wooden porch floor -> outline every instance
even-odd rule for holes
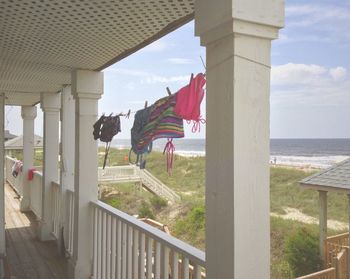
[[[55,278],[63,279],[67,278],[66,273],[66,260],[62,257],[60,257],[54,241],[41,242],[36,236],[37,222],[35,216],[32,212],[25,213],[21,213],[19,209],[19,201],[17,195],[10,186],[6,182],[5,187],[5,201],[6,239],[7,253],[6,262],[12,276],[11,279],[51,279]]]

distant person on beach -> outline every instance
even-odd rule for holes
[[[273,161],[274,163],[274,165],[276,165],[277,159],[275,156]]]

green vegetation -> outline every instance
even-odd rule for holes
[[[140,206],[138,210],[138,214],[140,218],[149,218],[154,219],[155,217],[152,210],[151,209],[148,203],[147,203],[143,201]]]
[[[182,239],[187,242],[201,249],[204,249],[205,237],[205,209],[204,204],[199,204],[191,209],[183,218],[177,220],[174,226],[174,233],[177,237]]]
[[[285,248],[285,257],[292,271],[293,276],[297,277],[315,272],[321,269],[322,265],[322,261],[320,257],[319,250],[319,245],[318,237],[317,233],[311,231],[304,227],[289,235],[286,241]]]
[[[165,207],[166,207],[168,203],[167,200],[164,199],[158,196],[154,196],[150,198],[150,202],[154,209],[156,210],[160,210]]]

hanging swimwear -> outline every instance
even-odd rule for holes
[[[174,113],[174,109],[176,102],[176,95],[172,95],[163,98],[154,103],[153,105],[137,112],[135,117],[134,125],[131,132],[131,137],[132,149],[138,156],[137,163],[140,155],[151,151],[153,141],[160,138],[167,138],[168,140],[165,151],[167,151],[168,157],[168,170],[171,171],[174,147],[171,139],[184,137],[183,119]],[[144,168],[144,162],[140,162],[140,166]]]
[[[93,132],[94,138],[95,140],[100,139],[100,141],[104,142],[106,143],[104,160],[103,165],[103,170],[105,167],[111,142],[113,138],[117,133],[121,131],[120,119],[119,115],[113,116],[112,115],[112,114],[108,116],[103,115],[99,118],[93,126],[94,130]]]
[[[190,83],[186,86],[180,89],[176,94],[176,104],[174,110],[176,114],[189,122],[193,121],[192,132],[200,132],[200,123],[205,123],[205,121],[202,117],[200,113],[200,106],[202,101],[204,97],[204,86],[206,82],[204,73],[199,73],[195,78],[191,79]]]
[[[151,106],[138,111],[137,111],[134,118],[134,122],[133,126],[131,130],[131,149],[129,153],[129,161],[131,164],[131,151],[133,151],[137,156],[137,158],[135,164],[139,164],[142,165],[142,158],[141,158],[143,154],[151,152],[152,148],[152,142],[147,145],[142,145],[138,144],[142,141],[142,139],[144,128],[147,124],[149,120],[150,113],[152,108],[152,106]]]
[[[12,172],[13,177],[15,177],[16,178],[21,171],[22,173],[23,163],[21,161],[17,160],[13,165],[11,170]]]

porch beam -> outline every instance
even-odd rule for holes
[[[29,182],[27,178],[27,174],[30,169],[34,167],[34,121],[37,115],[37,110],[36,106],[21,106],[21,114],[23,121],[23,170],[24,176],[22,182],[22,195],[20,203],[20,210],[23,212],[30,210],[30,191]]]
[[[75,128],[76,132],[75,139],[75,174],[74,191],[75,195],[74,212],[74,228],[73,255],[69,267],[69,278],[80,279],[90,278],[92,274],[92,244],[93,238],[92,211],[89,202],[98,200],[98,148],[97,141],[94,140],[92,133],[93,125],[97,119],[98,113],[98,101],[103,93],[103,73],[99,72],[84,70],[77,70],[72,72],[72,94],[75,100],[75,109],[76,113],[75,122]]]
[[[66,205],[66,200],[67,190],[74,191],[74,176],[75,160],[74,162],[75,154],[75,101],[71,93],[71,86],[65,86],[62,91],[61,96],[61,137],[60,150],[61,166],[60,170],[61,212],[60,217],[61,215],[61,232],[59,236],[59,246],[61,254],[65,253],[62,236],[64,232],[65,234],[64,239],[68,239],[67,230],[68,226],[66,212],[67,212]]]
[[[279,29],[284,25],[284,5],[282,0],[268,0],[264,1],[250,0],[224,0],[220,1],[202,0],[195,2],[195,25],[196,35],[200,37],[202,46],[206,46],[207,103],[206,158],[206,268],[207,278],[270,278],[269,165],[269,113],[271,40],[277,38]]]
[[[42,195],[42,217],[39,223],[39,237],[41,241],[49,240],[53,238],[51,234],[52,230],[51,194],[51,182],[59,182],[59,123],[60,101],[60,94],[56,93],[41,93],[41,105],[44,115],[44,140],[43,163]]]
[[[327,238],[327,191],[318,191],[319,193],[319,234],[320,238],[319,239],[319,243],[320,255],[323,262],[325,264],[326,257],[325,252],[325,245]]]
[[[5,231],[5,194],[4,189],[5,185],[4,172],[4,121],[5,101],[5,97],[4,93],[0,93],[0,255],[4,255],[6,254]]]

